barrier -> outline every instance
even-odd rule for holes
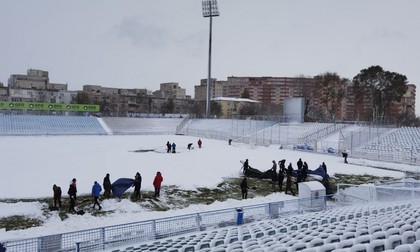
[[[273,202],[264,204],[243,206],[239,213],[236,208],[232,208],[165,218],[97,228],[34,238],[10,241],[0,241],[8,252],[19,251],[37,251],[41,252],[56,251],[93,251],[109,249],[131,243],[152,241],[158,239],[189,233],[229,226],[233,226],[244,223],[249,223],[266,219],[272,219],[302,213],[304,210],[300,208],[300,201],[309,199],[298,199],[285,201]],[[329,208],[328,201],[324,200],[325,204],[323,209]]]
[[[402,187],[393,187],[385,185],[383,186],[360,185],[346,184],[338,184],[336,197],[339,202],[344,204],[349,203],[351,204],[356,203],[365,203],[377,201],[393,201],[397,200],[418,199],[420,198],[420,188],[412,187],[403,187],[406,185],[401,183]]]

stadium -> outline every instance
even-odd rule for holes
[[[418,202],[419,193],[415,179],[420,161],[420,128],[375,127],[361,124],[319,123],[285,123],[274,120],[194,119],[185,114],[167,115],[141,115],[131,118],[116,118],[79,116],[0,115],[0,133],[2,141],[2,174],[0,210],[2,220],[14,216],[26,216],[21,220],[38,219],[42,221],[32,227],[12,230],[0,229],[0,244],[7,251],[386,251],[420,251],[420,210]],[[267,190],[264,195],[251,191],[249,199],[240,200],[239,185],[230,187],[242,179],[241,160],[249,159],[251,166],[263,171],[270,169],[272,160],[286,159],[295,169],[298,158],[308,162],[310,170],[315,170],[323,162],[327,163],[329,176],[336,181],[332,194],[326,194],[320,177],[314,176],[300,186],[297,197],[281,192],[271,192],[268,180],[254,179],[249,182],[259,190]],[[146,204],[130,200],[129,196],[122,199],[101,199],[103,213],[89,209],[93,202],[88,202],[85,215],[60,216],[67,208],[67,185],[72,178],[78,179],[78,194],[89,196],[94,180],[100,183],[107,172],[113,181],[119,178],[132,178],[137,171],[143,176],[142,190],[147,198],[147,192],[153,190],[152,181],[157,171],[162,172],[164,179],[161,199],[149,199]],[[52,197],[52,184],[61,186],[63,193],[63,210],[47,213],[48,204],[39,202],[40,198]],[[338,175],[358,176],[356,184],[339,181]],[[177,153],[166,153],[166,141],[177,143]],[[179,196],[173,192],[180,190],[197,194]],[[223,188],[229,193],[219,195],[210,190]],[[349,153],[349,164],[344,164],[342,152]],[[375,178],[375,182],[363,183],[361,177]],[[206,200],[196,202],[199,191]],[[197,139],[203,140],[203,148],[197,148]],[[183,201],[182,208],[173,202]],[[193,149],[187,149],[188,143],[193,143]]]

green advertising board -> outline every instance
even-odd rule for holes
[[[70,104],[48,103],[26,102],[14,102],[0,101],[0,109],[17,109],[40,110],[63,111],[72,111],[95,112],[99,112],[99,105],[76,104]]]

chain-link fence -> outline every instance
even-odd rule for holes
[[[110,249],[128,244],[146,242],[173,236],[206,230],[252,222],[311,211],[318,211],[333,207],[333,202],[327,201],[327,195],[313,198],[305,198],[254,205],[245,206],[240,208],[233,208],[185,215],[153,220],[144,221],[120,225],[111,226],[92,229],[27,239],[10,241],[0,241],[0,245],[4,246],[8,252],[33,251],[41,252],[54,251],[93,251]]]
[[[348,132],[342,135],[340,142],[343,146],[344,149],[350,153],[352,157],[383,161],[413,164],[420,164],[420,134],[416,132],[419,128],[413,128],[416,130],[409,132],[404,128],[390,128],[366,126],[359,130]]]

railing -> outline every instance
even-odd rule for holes
[[[420,188],[410,187],[399,187],[381,186],[363,185],[341,184],[337,184],[337,191],[336,198],[341,204],[354,203],[362,203],[378,201],[392,201],[397,200],[416,199],[420,199]]]
[[[220,210],[190,214],[180,216],[151,220],[85,230],[27,239],[1,242],[8,252],[13,251],[38,251],[42,252],[51,251],[93,251],[109,249],[126,245],[132,243],[140,243],[177,235],[229,226],[233,226],[238,224],[238,208],[231,208]],[[260,220],[276,218],[293,214],[297,214],[308,211],[317,211],[324,210],[332,207],[328,205],[327,196],[321,196],[312,198],[305,198],[254,205],[245,206],[241,207],[243,215],[243,219],[242,223],[249,223]]]
[[[320,139],[338,130],[348,126],[347,124],[338,124],[334,123],[334,124],[327,127],[319,130],[304,137],[304,142],[307,143],[313,142],[315,140]]]
[[[190,120],[190,116],[188,114],[176,128],[176,134],[181,134],[183,129],[184,129],[184,127],[188,124]]]

